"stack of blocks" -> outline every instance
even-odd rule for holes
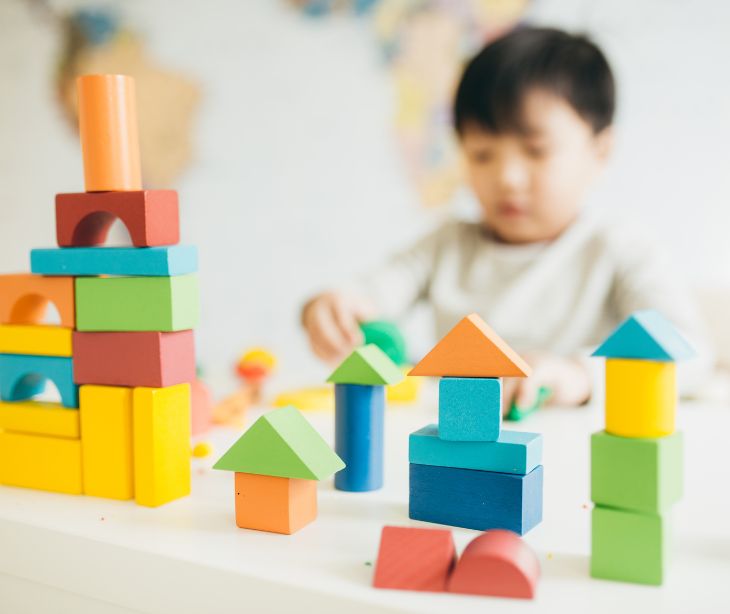
[[[385,386],[396,384],[403,379],[402,372],[388,356],[376,344],[367,344],[352,352],[329,377],[328,381],[335,384],[335,450],[347,466],[335,475],[335,489],[353,492],[365,492],[379,489],[383,486]]]
[[[661,585],[665,577],[669,538],[668,509],[681,498],[683,489],[683,453],[682,434],[674,431],[677,396],[674,361],[693,356],[693,350],[668,321],[655,311],[641,311],[635,313],[619,326],[593,354],[606,358],[605,371],[606,390],[605,409],[606,430],[593,434],[591,441],[591,497],[595,505],[592,514],[592,542],[591,573],[592,577],[639,583]]]
[[[56,195],[56,221],[58,248],[31,251],[31,274],[0,276],[0,430],[0,484],[119,499],[134,499],[143,506],[157,506],[190,493],[190,428],[191,382],[195,381],[195,356],[192,330],[198,317],[197,256],[195,248],[176,245],[179,237],[178,203],[176,191],[142,191],[133,79],[120,75],[92,75],[78,78],[79,115],[86,193]],[[128,230],[134,247],[101,247],[114,220],[120,219]],[[60,392],[60,405],[29,400],[42,391],[50,379]],[[42,324],[49,302],[59,311],[60,326]]]
[[[542,464],[542,438],[539,434],[502,430],[502,377],[526,377],[531,368],[475,313],[459,322],[409,374],[414,375],[439,376],[439,424],[427,426],[411,434],[409,444],[410,478],[409,517],[414,519],[480,530],[507,529],[522,535],[542,521],[543,468]]]

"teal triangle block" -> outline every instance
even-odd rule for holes
[[[402,372],[396,365],[380,348],[373,344],[369,344],[358,348],[351,353],[337,368],[326,381],[337,384],[378,385],[390,385],[400,382],[404,377]]]
[[[693,357],[695,352],[688,342],[683,338],[674,325],[658,312],[654,310],[643,310],[635,312],[614,330],[609,336],[595,351],[592,355],[613,358],[639,359],[671,362]]]
[[[323,480],[346,466],[342,461],[295,407],[286,407],[265,413],[244,433],[214,465],[214,469],[298,479]]]

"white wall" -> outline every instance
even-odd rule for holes
[[[145,35],[156,60],[194,76],[205,88],[197,136],[197,164],[176,187],[181,195],[184,240],[200,246],[204,317],[198,333],[200,357],[209,372],[225,372],[240,351],[250,344],[265,344],[280,353],[290,380],[308,381],[325,373],[309,356],[297,325],[298,305],[311,292],[371,264],[434,222],[420,209],[402,173],[391,122],[393,91],[366,23],[339,17],[315,22],[301,17],[277,0],[161,1],[132,0],[118,4],[125,17]],[[730,182],[728,178],[730,131],[730,86],[725,67],[730,51],[723,25],[730,23],[727,3],[650,1],[572,2],[536,2],[532,11],[537,21],[587,30],[604,44],[619,73],[621,98],[619,145],[615,161],[595,198],[601,205],[620,208],[663,234],[672,246],[678,267],[705,284],[730,284]],[[82,189],[81,159],[75,136],[64,125],[52,100],[51,76],[58,39],[51,25],[33,18],[24,2],[0,2],[0,270],[27,270],[29,248],[54,245],[53,194]],[[70,0],[55,6],[81,6]]]

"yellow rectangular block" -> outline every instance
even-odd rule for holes
[[[0,437],[0,484],[23,487],[72,494],[82,494],[81,442],[77,440],[6,432],[1,432]]]
[[[133,389],[134,474],[136,502],[141,505],[155,507],[190,494],[190,409],[191,405],[190,384],[186,383],[162,388],[139,387]]]
[[[675,430],[675,422],[677,399],[675,363],[627,359],[606,359],[606,431],[613,435],[636,438],[641,437],[662,437],[672,434]]]
[[[79,410],[67,408],[58,403],[27,401],[19,401],[17,402],[0,402],[0,430],[75,439],[80,438],[80,431]]]
[[[59,326],[47,325],[1,325],[0,330],[0,353],[54,356],[62,356],[67,357],[72,356],[72,337],[73,329]]]
[[[92,385],[82,385],[79,392],[82,440],[84,493],[88,495],[123,500],[134,498],[133,445],[133,426],[132,389],[123,387]]]

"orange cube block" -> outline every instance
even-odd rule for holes
[[[285,534],[293,534],[317,518],[317,481],[311,480],[297,479],[235,472],[235,499],[236,523],[238,527]]]
[[[8,274],[0,276],[0,324],[42,324],[45,317],[49,303],[53,303],[59,313],[61,326],[67,328],[75,328],[75,301],[74,278],[65,276],[59,277],[48,277],[31,274]]]
[[[77,81],[79,126],[84,166],[86,192],[140,190],[142,186],[134,82],[133,78],[123,75],[101,74],[80,76]]]

